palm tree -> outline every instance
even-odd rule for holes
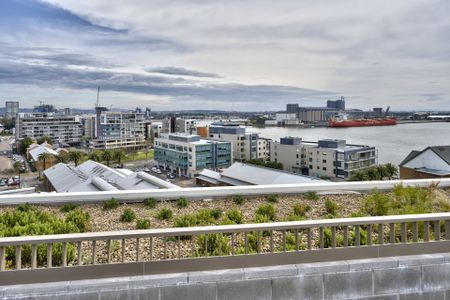
[[[123,150],[121,149],[117,149],[113,151],[113,159],[120,165],[123,159],[124,160],[127,156]]]
[[[398,171],[397,167],[393,164],[391,163],[387,163],[385,166],[387,176],[389,180],[391,180],[396,176],[398,175]]]
[[[89,159],[97,162],[101,162],[103,154],[101,151],[96,151],[98,150],[91,152],[89,155]]]
[[[112,154],[111,150],[104,150],[102,154],[102,160],[105,161],[108,167],[110,166],[110,163],[113,158],[113,154]]]
[[[379,174],[380,180],[383,180],[388,177],[388,175],[386,165],[377,165],[376,168]]]
[[[46,164],[48,160],[53,156],[47,152],[44,152],[42,153],[38,156],[38,161],[42,162],[42,170],[43,172],[46,168]]]
[[[77,167],[79,162],[82,160],[84,154],[80,151],[70,151],[68,154],[68,160],[74,163],[75,165],[75,167]]]

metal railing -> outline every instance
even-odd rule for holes
[[[249,196],[253,195],[276,194],[297,194],[312,191],[318,192],[359,191],[369,191],[373,189],[384,190],[390,190],[396,185],[427,187],[431,185],[439,185],[439,187],[450,187],[450,178],[442,178],[440,179],[426,179],[404,180],[380,181],[344,182],[325,182],[294,184],[260,185],[211,187],[174,189],[127,190],[95,192],[48,193],[33,194],[25,195],[0,195],[0,205],[13,205],[29,203],[32,204],[52,204],[75,203],[79,204],[100,202],[114,198],[123,203],[142,202],[144,198],[152,197],[158,200],[169,200],[178,199],[181,195],[188,199],[218,198],[236,195],[245,195]]]
[[[10,237],[0,238],[0,285],[48,281],[54,281],[192,271],[263,266],[362,258],[448,252],[450,248],[450,213],[351,218],[253,224],[119,231],[37,236]]]

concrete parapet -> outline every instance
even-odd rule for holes
[[[324,263],[313,263],[270,267],[250,268],[196,272],[103,279],[8,286],[0,286],[0,299],[68,299],[72,300],[91,299],[154,299],[158,300],[175,299],[211,299],[216,300],[231,299],[348,299],[384,300],[417,299],[450,299],[450,256],[446,254],[438,254],[358,260]]]

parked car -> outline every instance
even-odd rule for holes
[[[176,178],[176,175],[173,173],[170,172],[166,174],[167,178],[172,179]]]
[[[156,169],[155,172],[155,173],[160,174],[162,174],[162,171],[160,169]]]

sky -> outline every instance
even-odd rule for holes
[[[108,107],[119,108],[149,107],[155,110],[171,110],[212,109],[246,111],[283,110],[288,102],[306,106],[324,106],[327,99],[346,98],[347,107],[363,109],[391,106],[391,110],[450,110],[450,0],[342,0],[338,1],[310,0],[192,0],[188,1],[176,0],[0,0],[0,100],[19,100],[21,107],[32,107],[41,101],[61,107],[93,108],[96,100],[97,85],[101,87],[100,104]]]

